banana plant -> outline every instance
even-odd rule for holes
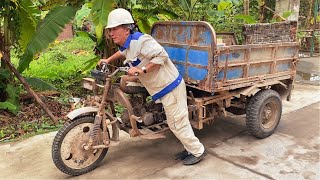
[[[65,4],[65,1],[61,0],[57,0],[54,2],[60,5],[52,8],[43,20],[40,20],[41,13],[38,7],[33,4],[33,0],[5,0],[0,2],[0,35],[1,41],[0,50],[7,62],[10,61],[10,47],[14,46],[21,51],[24,52],[22,57],[20,60],[18,69],[21,72],[27,68],[32,60],[34,54],[44,49],[58,36],[65,24],[69,22],[73,17],[76,11],[76,4],[83,0],[75,1],[70,1]],[[13,105],[11,96],[12,88],[7,88],[12,86],[14,80],[11,73],[10,76],[3,81],[1,81],[2,87],[0,91],[1,98],[0,101],[2,105],[0,108],[12,110]],[[1,60],[1,69],[6,69],[6,64]]]
[[[194,17],[194,12],[196,5],[200,3],[200,0],[169,0],[169,4],[172,6],[174,5],[178,6],[183,14],[184,20],[195,20]]]
[[[142,5],[135,5],[134,7],[133,5],[132,12],[133,16],[140,30],[145,33],[150,33],[151,28],[153,24],[154,23],[160,20],[168,20],[177,19],[179,16],[174,12],[160,7],[148,8],[148,9],[143,7]]]
[[[34,32],[35,32],[36,26],[40,18],[36,15],[40,13],[40,12],[33,4],[30,0],[4,0],[0,2],[0,53],[5,57],[10,57],[10,49],[12,46],[17,47],[22,51],[26,50],[27,43]],[[8,109],[12,111],[16,111],[17,97],[11,95],[17,92],[12,84],[14,80],[11,73],[7,69],[7,67],[3,60],[1,61],[0,72],[0,80],[1,78],[0,87],[0,101],[1,105],[0,109]]]
[[[92,4],[92,8],[91,12],[92,16],[92,20],[95,26],[95,31],[97,39],[97,43],[99,44],[102,42],[103,36],[103,30],[106,25],[107,25],[107,20],[109,12],[113,9],[112,8],[113,0],[93,0]]]
[[[52,9],[40,23],[37,28],[36,31],[29,42],[23,55],[19,62],[18,70],[20,73],[24,71],[29,65],[32,60],[33,60],[33,56],[37,53],[48,47],[48,45],[56,39],[66,24],[70,22],[73,18],[76,12],[76,8],[75,8],[71,6],[57,6]]]

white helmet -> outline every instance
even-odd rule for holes
[[[122,8],[118,8],[118,9],[113,10],[109,13],[108,17],[108,21],[106,29],[107,28],[111,28],[124,24],[130,24],[134,23],[134,21],[130,12]]]

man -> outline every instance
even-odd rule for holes
[[[183,160],[183,164],[190,165],[198,163],[207,154],[204,147],[195,135],[188,118],[188,113],[186,89],[185,83],[163,47],[153,39],[150,35],[137,32],[133,32],[134,24],[132,16],[127,10],[119,8],[111,11],[108,17],[108,23],[107,28],[110,36],[116,44],[120,46],[120,50],[113,55],[106,59],[100,59],[99,64],[103,62],[108,63],[124,56],[128,60],[133,60],[132,67],[129,69],[128,74],[133,76],[137,74],[140,81],[145,87],[154,101],[160,100],[166,113],[167,123],[170,129],[181,142],[184,146],[185,150],[175,155],[176,159]]]

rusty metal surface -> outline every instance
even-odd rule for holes
[[[165,49],[168,53],[170,58],[175,64],[181,75],[183,76],[186,83],[187,84],[202,90],[209,91],[213,88],[213,78],[212,74],[213,64],[213,53],[216,41],[216,35],[211,25],[205,22],[193,22],[187,21],[185,22],[169,21],[166,22],[158,22],[153,25],[152,29],[151,34]]]
[[[187,85],[200,90],[212,93],[236,89],[249,86],[267,81],[283,80],[288,79],[293,79],[296,73],[296,65],[298,57],[299,42],[289,42],[258,44],[239,45],[221,46],[217,46],[216,34],[211,25],[205,22],[171,22],[158,22],[153,25],[151,35],[162,45],[168,53],[170,58],[176,66],[180,73],[184,78]]]
[[[227,90],[231,90],[248,86],[267,81],[283,80],[288,79],[293,79],[297,70],[295,68],[298,55],[299,43],[286,43],[263,44],[257,45],[241,45],[233,46],[219,47],[217,52],[219,73],[218,73],[214,90],[216,92]]]
[[[85,168],[89,166],[94,162],[96,161],[99,156],[102,152],[102,149],[90,150],[86,150],[83,148],[84,144],[88,142],[90,135],[88,130],[93,128],[93,124],[91,123],[83,123],[78,125],[71,130],[69,132],[65,137],[62,143],[61,148],[61,156],[64,163],[69,167],[75,169],[80,169]],[[100,145],[102,142],[102,138],[101,133],[98,133],[97,140],[97,141]]]

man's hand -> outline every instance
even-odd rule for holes
[[[98,62],[98,66],[101,66],[102,62],[103,63],[109,64],[109,58],[107,59],[100,59]]]
[[[143,74],[143,70],[139,68],[135,67],[131,67],[128,71],[128,75],[132,76],[136,76],[140,74]]]

